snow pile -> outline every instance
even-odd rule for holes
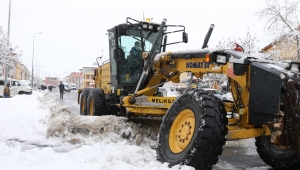
[[[41,109],[50,109],[50,107],[55,106],[59,106],[60,104],[56,101],[56,97],[51,93],[47,90],[45,91],[40,91],[39,96],[38,95],[37,99],[39,102],[38,108]]]
[[[36,106],[40,103],[35,99],[41,96],[43,94],[35,94],[31,95],[17,95],[11,98],[0,98],[0,118],[1,116],[0,123],[0,140],[3,141],[9,140],[16,139],[23,141],[34,140],[38,139],[45,138],[44,133],[45,135],[47,124],[44,118],[49,114],[48,110],[44,109],[38,109]]]
[[[84,121],[76,119],[80,117],[70,113],[70,108],[66,106],[62,106],[56,101],[56,97],[51,93],[34,91],[33,95],[18,95],[12,98],[0,98],[0,117],[0,155],[1,169],[9,170],[22,169],[64,170],[67,169],[112,170],[119,169],[138,170],[142,169],[149,170],[154,170],[158,169],[162,170],[173,169],[180,170],[192,170],[192,167],[177,165],[171,168],[169,168],[167,163],[162,163],[156,160],[156,152],[151,147],[155,140],[152,132],[148,127],[128,122],[127,119],[110,116],[105,117],[94,117],[82,116]],[[88,127],[89,131],[75,129],[75,126],[83,129]],[[47,128],[50,123],[54,123],[52,127],[52,131]],[[89,127],[92,121],[95,126]],[[140,142],[140,146],[136,145]]]
[[[67,106],[62,106],[55,102],[55,96],[53,95],[47,94],[40,98],[41,105],[45,105],[47,103],[50,108],[51,113],[48,119],[47,138],[52,137],[58,137],[62,138],[64,142],[69,142],[73,144],[85,144],[92,140],[96,142],[98,141],[113,142],[120,142],[124,140],[124,139],[131,144],[141,145],[142,144],[148,145],[153,148],[155,146],[157,138],[150,127],[143,125],[134,123],[127,120],[128,119],[123,117],[107,116],[81,116],[72,114],[70,108]]]

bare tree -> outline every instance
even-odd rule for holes
[[[245,53],[254,54],[258,53],[259,49],[256,45],[259,40],[257,38],[256,34],[251,34],[251,33],[248,27],[247,29],[246,36],[237,38],[236,37],[228,38],[226,39],[228,40],[223,39],[223,41],[219,41],[216,47],[218,49],[234,49],[235,47],[235,43],[236,43],[243,47]],[[227,76],[223,75],[217,75],[213,73],[207,75],[208,79],[205,81],[204,82],[208,84],[210,86],[216,82],[220,88],[225,85],[227,86],[228,79]]]
[[[219,41],[216,47],[219,49],[234,49],[236,43],[243,47],[244,51],[245,52],[250,54],[254,54],[258,52],[258,48],[256,45],[256,44],[259,40],[257,38],[256,34],[251,34],[251,33],[248,27],[246,34],[246,36],[244,37],[234,38],[236,37],[228,38],[226,39],[228,40]]]
[[[0,25],[0,64],[5,64],[11,67],[18,61],[19,61],[20,56],[22,55],[22,51],[17,52],[18,46],[12,47],[11,44],[8,43],[8,39],[9,41],[7,34],[5,34],[3,29]]]
[[[274,49],[271,54],[276,58],[281,59],[283,54],[292,54],[293,59],[300,59],[299,36],[300,36],[299,29],[299,24],[297,7],[298,7],[299,0],[265,0],[266,3],[266,7],[256,13],[260,18],[266,20],[265,28],[269,31],[271,38],[272,36],[275,40],[272,45],[276,47]]]

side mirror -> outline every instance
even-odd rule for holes
[[[185,32],[183,32],[182,36],[184,44],[185,43],[189,42],[188,41],[188,34]]]

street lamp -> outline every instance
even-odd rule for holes
[[[11,0],[9,2],[9,8],[8,23],[8,35],[7,33],[8,37],[7,45],[9,48],[10,40],[10,22],[11,8]],[[5,63],[5,84],[4,84],[5,86],[8,82],[8,65],[9,64]],[[11,50],[9,54],[10,56],[11,54]]]
[[[34,39],[36,34],[43,34],[41,32],[39,33],[34,33],[33,36],[33,47],[32,60],[32,71],[31,82],[31,86],[33,89],[33,67],[34,63],[33,65],[34,57]]]

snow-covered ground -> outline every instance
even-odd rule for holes
[[[51,93],[34,91],[33,95],[20,95],[10,98],[0,98],[0,169],[9,170],[21,169],[54,170],[64,169],[112,170],[116,169],[129,170],[134,169],[138,170],[143,169],[151,169],[155,170],[172,169],[189,170],[194,168],[179,165],[169,168],[167,163],[162,164],[156,160],[156,154],[154,149],[156,138],[150,129],[141,125],[127,122],[125,118],[109,117],[93,119],[85,117],[78,122],[78,116],[71,112],[68,107],[62,106],[55,100],[55,96]],[[88,127],[91,121],[94,121],[94,127]],[[83,131],[86,127],[90,131]],[[74,126],[83,128],[74,128]]]

